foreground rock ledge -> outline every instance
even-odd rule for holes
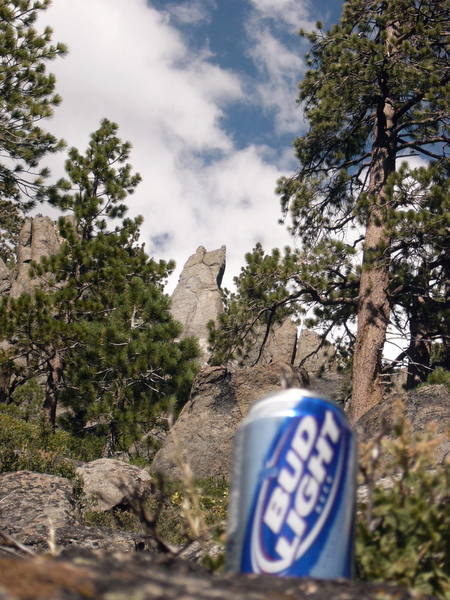
[[[116,554],[97,556],[93,553],[85,551],[80,552],[70,551],[55,559],[42,557],[32,558],[0,558],[0,600],[162,600],[369,600],[431,600],[431,596],[416,594],[403,589],[382,584],[370,584],[342,581],[321,581],[309,579],[288,579],[262,576],[211,575],[191,564],[180,560],[169,563],[142,553]]]

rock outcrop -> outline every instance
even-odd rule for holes
[[[253,338],[252,348],[244,360],[240,362],[240,366],[266,365],[275,362],[293,364],[294,362],[297,349],[297,326],[288,316],[281,324],[277,324],[273,326],[267,336],[267,339],[262,347],[266,333],[266,329],[262,327],[259,328]]]
[[[337,366],[335,358],[336,353],[336,349],[334,345],[327,342],[323,343],[319,335],[312,330],[303,329],[299,336],[297,347],[297,352],[295,364],[306,370],[309,378],[307,387],[324,396],[342,404],[345,402],[347,393],[345,376],[337,370]]]
[[[171,302],[171,312],[173,316],[183,327],[182,337],[194,336],[198,338],[205,362],[208,357],[208,336],[207,323],[211,320],[216,321],[223,310],[223,305],[220,292],[220,287],[225,267],[225,256],[226,250],[224,246],[217,250],[207,252],[204,247],[200,246],[195,253],[187,261],[184,266],[177,286],[172,295]]]
[[[312,374],[311,378],[304,371],[292,367],[289,362],[296,337],[296,326],[289,320],[276,330],[270,339],[265,352],[256,366],[239,368],[221,366],[204,368],[198,375],[191,392],[191,396],[152,463],[152,469],[160,471],[169,479],[180,478],[179,460],[182,455],[189,464],[196,478],[202,478],[218,476],[229,477],[231,472],[234,434],[254,402],[283,387],[284,379],[289,386],[310,388],[320,394],[336,400],[342,400],[343,395],[344,377],[329,367],[335,349],[330,344],[305,361]],[[304,343],[300,346],[301,356],[305,357],[320,346],[320,338],[314,332],[304,331],[301,338]],[[290,357],[285,363],[272,360],[277,356]]]
[[[73,510],[73,487],[67,479],[52,475],[35,473],[27,471],[0,474],[0,531],[18,538],[21,543],[32,546],[38,545],[47,546],[50,527],[58,528],[73,525],[75,521]]]
[[[129,552],[141,547],[149,551],[154,551],[157,545],[155,541],[143,538],[142,534],[99,527],[86,526],[80,523],[81,507],[85,500],[81,500],[74,491],[72,482],[65,478],[47,474],[43,474],[26,471],[0,474],[0,556],[4,552],[24,551],[30,552],[48,552],[52,544],[59,550],[76,547],[92,550],[104,549]]]
[[[51,255],[57,252],[61,244],[61,239],[58,233],[57,225],[48,217],[39,216],[26,219],[19,236],[19,243],[17,251],[17,262],[12,279],[10,293],[11,297],[16,297],[25,292],[29,292],[39,281],[31,278],[29,273],[30,263],[33,261],[39,262],[42,257]]]
[[[312,330],[307,329],[303,329],[300,334],[297,347],[296,364],[301,364],[307,371],[310,376],[316,376],[324,372],[335,371],[334,357],[336,351],[333,345],[329,343],[322,344],[320,336]]]
[[[450,457],[450,393],[444,385],[427,385],[413,390],[408,393],[389,395],[381,402],[373,407],[359,419],[356,425],[359,437],[362,442],[372,439],[381,434],[389,436],[394,436],[393,404],[397,398],[403,401],[405,408],[405,415],[412,426],[413,431],[422,432],[433,422],[436,426],[436,434],[440,434],[442,438],[436,449],[434,459],[438,464]]]
[[[187,460],[196,478],[219,476],[229,478],[233,456],[233,441],[236,430],[254,402],[268,394],[281,389],[283,380],[289,378],[289,384],[301,385],[298,375],[289,365],[277,363],[233,370],[222,367],[206,367],[198,375],[193,386],[190,399],[185,406],[162,447],[156,455],[151,469],[162,472],[169,479],[180,479],[180,470],[178,466],[180,456]]]
[[[0,257],[0,296],[3,295],[8,294],[11,286],[11,282],[10,279],[11,275],[9,270],[3,260]]]
[[[319,335],[312,330],[303,329],[298,336],[298,326],[288,317],[283,323],[274,326],[269,333],[263,349],[261,346],[266,333],[261,327],[254,337],[253,348],[240,366],[266,365],[275,362],[282,362],[291,364],[295,367],[300,367],[305,377],[304,386],[308,387],[329,398],[342,402],[345,395],[343,375],[337,371],[335,358],[336,350],[333,344],[327,342],[323,344]]]
[[[103,458],[86,463],[76,468],[76,473],[82,478],[84,492],[88,498],[94,501],[93,508],[97,511],[106,511],[116,506],[127,504],[131,498],[137,500],[144,497],[149,493],[151,484],[151,477],[147,471],[135,466],[115,459]]]

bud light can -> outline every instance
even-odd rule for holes
[[[269,574],[280,576],[309,576],[319,578],[352,577],[356,473],[356,446],[353,435],[342,410],[335,404],[309,391],[291,388],[267,397],[254,405],[238,431],[235,444],[235,459],[228,524],[227,569],[235,572]]]

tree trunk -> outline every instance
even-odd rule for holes
[[[11,377],[9,369],[6,367],[0,367],[0,404],[3,403],[7,404],[11,402],[10,385],[10,381]]]
[[[44,404],[43,405],[45,421],[50,425],[53,431],[55,430],[56,422],[57,394],[62,372],[62,360],[59,354],[57,354],[48,361],[48,374],[46,383]]]
[[[353,358],[351,419],[354,423],[367,411],[381,400],[383,391],[380,379],[382,353],[384,346],[390,310],[388,297],[389,269],[387,257],[380,257],[370,256],[370,250],[380,249],[386,242],[383,227],[376,224],[373,215],[367,228],[360,286],[357,325],[357,332]]]
[[[369,202],[359,294],[357,318],[357,331],[353,358],[351,420],[355,422],[382,398],[383,388],[380,378],[382,356],[390,313],[388,290],[389,282],[389,251],[390,241],[386,225],[387,211],[389,199],[386,189],[387,178],[395,171],[396,146],[393,132],[395,117],[393,102],[389,97],[388,82],[380,80],[380,89],[382,96],[377,111],[369,181],[368,196]],[[389,51],[394,35],[392,27],[389,27],[386,44]]]
[[[408,367],[406,388],[411,389],[423,382],[431,372],[430,361],[431,363],[431,343],[428,337],[428,330],[425,323],[421,320],[419,315],[412,313],[411,318],[410,334],[411,338],[408,350]]]

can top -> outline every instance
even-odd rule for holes
[[[246,424],[254,420],[275,415],[280,416],[288,416],[292,415],[292,408],[295,407],[302,398],[313,398],[327,402],[338,408],[336,404],[321,394],[317,393],[313,391],[300,388],[290,388],[271,394],[258,401],[253,405],[243,423]]]

